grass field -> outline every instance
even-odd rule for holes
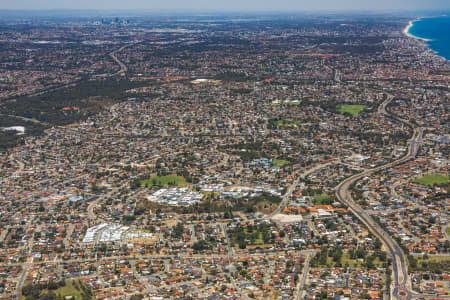
[[[367,107],[366,105],[340,105],[339,108],[339,112],[343,114],[344,113],[349,113],[354,116],[356,116],[357,115]]]
[[[333,200],[333,197],[325,194],[318,196],[314,196],[313,201],[312,201],[314,205],[328,205],[332,204]]]
[[[186,185],[186,182],[184,177],[173,175],[168,175],[166,176],[158,176],[152,177],[149,179],[144,180],[140,181],[141,185],[149,187],[156,186],[167,186],[171,185],[178,186],[182,186]]]
[[[278,120],[276,123],[277,127],[297,127],[299,122],[298,121],[284,120]]]
[[[350,254],[344,252],[339,262],[341,267],[342,266],[347,266],[353,268],[359,268],[365,266],[365,262],[364,259],[352,259],[350,258]],[[319,266],[323,267],[327,266],[334,267],[338,265],[338,263],[334,261],[332,257],[331,256],[327,257],[326,265],[320,265],[319,263]],[[376,257],[373,261],[374,268],[375,267],[381,267],[383,266],[383,262],[378,259],[380,258]]]
[[[341,260],[341,265],[343,266],[347,265],[350,267],[360,267],[364,264],[364,260],[356,259],[351,259],[349,253],[343,253]],[[380,261],[378,257],[373,261],[374,266],[377,267],[381,267],[383,264],[384,263]],[[333,261],[331,260],[333,259],[329,258],[330,261]]]
[[[70,280],[66,281],[66,285],[56,290],[55,293],[58,297],[64,298],[66,296],[73,296],[76,300],[81,299],[82,299],[82,287],[81,289],[80,287],[78,291],[73,284],[73,281],[68,281]],[[93,297],[90,298],[93,299]]]
[[[258,238],[256,238],[252,244],[255,245],[260,245],[264,243],[263,241],[262,234],[261,232],[258,232]],[[244,232],[247,237],[250,234],[245,228]]]
[[[358,259],[351,259],[349,254],[347,253],[343,253],[341,260],[341,264],[345,266],[346,265],[348,265],[350,267],[358,267],[362,265],[363,261]],[[331,258],[329,258],[327,259],[331,261]]]
[[[448,255],[443,256],[430,256],[426,259],[423,259],[423,257],[416,257],[418,262],[422,263],[423,262],[440,262],[438,263],[446,262],[450,262],[450,255]]]
[[[446,230],[447,235],[449,235],[450,237],[450,227],[447,227]]]
[[[270,103],[269,106],[297,106],[301,103],[297,102],[284,102],[280,103]]]
[[[448,175],[436,174],[428,174],[420,178],[413,180],[414,183],[417,183],[423,185],[430,186],[439,185],[443,185],[448,184],[449,180],[449,176]]]
[[[289,161],[281,159],[276,159],[272,161],[272,165],[277,168],[281,168],[286,165],[289,164]]]
[[[262,233],[260,232],[258,232],[258,236],[252,243],[248,243],[248,245],[260,245],[264,244],[263,238],[262,237]],[[245,228],[244,230],[244,234],[245,234],[248,239],[250,235],[250,234]],[[234,245],[235,248],[239,248],[238,244],[236,242]]]

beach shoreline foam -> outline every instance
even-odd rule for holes
[[[410,21],[409,22],[402,32],[406,37],[412,38],[424,44],[432,55],[440,59],[446,60],[450,60],[450,56],[446,57],[446,56],[441,54],[438,50],[432,48],[431,44],[433,44],[429,42],[436,42],[436,40],[432,39],[423,38],[423,37],[416,36],[410,32],[411,28],[413,27],[415,22],[419,21],[426,18],[447,17],[447,15],[439,15],[441,16],[419,17]]]
[[[414,22],[418,21],[423,18],[417,18],[417,19],[409,21],[408,25],[404,28],[403,33],[405,35],[412,38],[418,39],[423,41],[428,42],[433,41],[430,39],[423,38],[416,36],[415,36],[408,31],[414,26]]]

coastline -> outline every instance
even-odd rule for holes
[[[433,40],[424,38],[416,36],[415,36],[408,31],[414,26],[414,22],[421,20],[423,17],[413,20],[409,21],[409,24],[404,28],[403,33],[405,35],[408,37],[417,39],[421,40],[425,42],[429,42]]]
[[[438,51],[435,50],[431,48],[429,42],[433,42],[433,39],[429,39],[420,37],[414,35],[409,32],[411,28],[412,27],[413,27],[415,22],[425,18],[432,18],[434,17],[430,17],[424,16],[426,17],[419,17],[413,20],[410,20],[408,24],[403,30],[402,32],[406,37],[415,39],[423,43],[427,48],[430,53],[434,56],[440,59],[442,59],[446,61],[450,60],[450,57],[448,58],[439,54]],[[444,16],[448,16],[446,15],[441,15]]]

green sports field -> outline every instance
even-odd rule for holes
[[[366,105],[340,105],[339,108],[339,112],[343,114],[344,113],[349,113],[354,116],[356,116],[357,115],[367,107]]]
[[[448,183],[449,181],[449,177],[448,175],[438,174],[427,174],[420,178],[413,180],[414,183],[417,183],[423,185],[429,186],[440,185],[444,185]]]
[[[150,187],[155,186],[166,186],[170,185],[183,186],[186,184],[185,178],[180,176],[172,175],[168,175],[164,176],[156,176],[140,181],[140,184],[144,186]]]

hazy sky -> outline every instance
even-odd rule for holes
[[[251,10],[258,11],[265,10],[288,11],[317,10],[396,10],[400,9],[411,10],[450,10],[450,0],[0,0],[0,9],[107,9],[152,9],[159,10],[163,9],[176,10],[231,10],[235,11],[244,10]]]

